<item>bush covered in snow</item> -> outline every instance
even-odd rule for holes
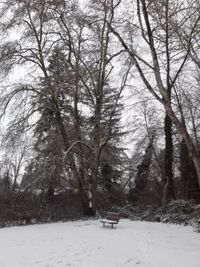
[[[171,202],[163,208],[156,208],[151,206],[139,207],[133,206],[130,204],[128,204],[123,207],[113,207],[113,210],[116,211],[120,212],[121,216],[125,218],[129,218],[132,220],[136,220],[156,222],[171,223],[189,225],[196,225],[196,230],[200,232],[200,205],[196,205],[194,201],[193,201],[176,200]]]

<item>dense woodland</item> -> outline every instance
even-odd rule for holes
[[[0,3],[0,82],[1,149],[0,170],[0,214],[11,221],[17,218],[73,218],[84,215],[92,216],[101,211],[110,209],[114,206],[123,206],[129,204],[134,207],[151,205],[157,207],[164,207],[173,200],[193,200],[200,203],[200,107],[200,0],[90,0],[86,1],[70,0],[7,0]]]

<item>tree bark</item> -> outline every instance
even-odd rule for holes
[[[173,169],[172,171],[173,165],[173,145],[172,126],[172,122],[167,113],[165,116],[164,130],[165,134],[165,180],[167,191],[166,189],[167,195],[167,199],[170,200],[175,198],[173,182]],[[165,9],[165,21],[166,19],[165,28],[165,40],[166,60],[166,67],[167,67],[166,71],[166,75],[167,91],[170,102],[171,102],[171,86],[170,81],[171,61],[170,57],[169,40],[169,33],[170,35],[169,28],[169,0],[166,0],[164,5]]]
[[[165,170],[164,185],[167,183],[168,185],[167,195],[167,199],[173,199],[175,198],[173,182],[173,170],[172,172],[173,164],[173,148],[172,129],[172,122],[168,115],[166,113],[165,120],[165,124],[164,128],[165,136],[165,159],[164,166]]]

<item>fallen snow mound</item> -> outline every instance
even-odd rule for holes
[[[190,226],[182,226],[156,223],[131,221],[123,219],[119,223],[113,230],[111,227],[103,227],[99,221],[81,221],[60,223],[15,227],[0,229],[0,267],[65,267],[69,266],[74,267],[132,267],[136,266],[147,267],[199,267],[200,259],[200,234],[194,232]]]

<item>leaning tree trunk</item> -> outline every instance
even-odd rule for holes
[[[187,147],[188,151],[189,154],[194,164],[196,170],[198,181],[199,189],[200,187],[200,155],[198,149],[198,147],[194,144],[192,139],[188,133],[186,126],[182,123],[181,123],[172,109],[171,104],[170,106],[169,102],[165,101],[165,105],[164,106],[168,114],[176,128],[178,132],[184,141]]]
[[[186,145],[183,139],[180,145],[180,168],[181,172],[182,190],[182,197],[187,200],[193,199],[199,202],[200,198],[200,190],[198,186],[198,183],[196,170],[193,162],[190,156]]]

